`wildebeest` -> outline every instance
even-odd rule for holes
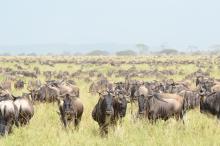
[[[11,81],[6,81],[8,80],[4,81],[0,84],[0,87],[5,90],[11,90]]]
[[[23,94],[22,96],[16,97],[14,95],[14,103],[18,110],[18,121],[21,126],[28,124],[31,118],[33,117],[34,113],[34,109],[33,105],[30,100],[29,98],[29,94]]]
[[[48,86],[49,85],[44,85],[39,88],[37,89],[31,89],[29,90],[31,95],[31,99],[34,101],[47,102],[53,102],[57,100],[59,95],[60,95],[59,90],[58,92],[57,88],[53,88]]]
[[[39,80],[30,80],[28,83],[27,88],[29,89],[33,89],[41,87],[41,81]]]
[[[74,128],[78,128],[79,124],[80,123],[84,108],[82,103],[79,98],[78,99],[75,95],[65,94],[66,95],[60,95],[65,97],[64,98],[59,100],[58,103],[60,113],[59,113],[61,117],[61,120],[65,127],[68,127],[66,126],[71,123],[76,127]]]
[[[140,116],[141,118],[143,114],[143,110],[140,109],[140,107],[145,98],[147,98],[148,94],[149,94],[149,90],[146,88],[144,84],[140,85],[137,84],[136,86],[132,86],[134,87],[133,90],[134,90],[133,93],[134,91],[133,95],[138,102],[139,110],[137,114],[137,118],[138,117]],[[131,100],[131,113],[133,113],[133,105]]]
[[[92,93],[90,94],[95,95],[97,93],[98,89],[98,85],[94,82],[92,82],[89,88],[89,93]]]
[[[140,118],[144,117],[145,115],[144,116],[145,112],[145,107],[146,97],[142,95],[137,97],[138,103],[138,108],[137,117]]]
[[[158,119],[168,120],[170,117],[175,116],[175,117],[178,121],[179,118],[183,120],[183,116],[185,112],[184,98],[176,94],[155,93],[149,95],[147,97],[141,96],[139,98],[139,112],[150,120],[155,122]]]
[[[8,90],[0,89],[0,95],[1,99],[8,99],[13,100],[13,96],[12,95]]]
[[[113,103],[114,115],[111,120],[111,123],[115,125],[116,125],[118,120],[119,120],[120,124],[122,122],[122,118],[125,117],[127,108],[127,98],[123,91],[124,90],[117,90],[113,92],[115,93],[114,97],[113,101],[114,99]]]
[[[57,88],[59,90],[60,94],[60,95],[69,94],[73,94],[77,97],[81,96],[78,94],[80,94],[80,90],[77,86],[70,83],[61,81],[62,82],[56,81],[51,81],[47,83],[47,87],[52,89]],[[54,88],[51,88],[52,87]]]
[[[183,97],[185,101],[185,105],[186,107],[184,108],[188,109],[186,110],[193,109],[198,106],[199,106],[200,102],[199,95],[197,92],[184,90],[180,92],[177,94]]]
[[[201,87],[200,88],[199,94],[200,96],[200,112],[203,113],[211,113],[212,115],[216,115],[219,120],[220,118],[220,91],[214,92],[208,92],[205,88]]]
[[[109,92],[106,93],[108,94],[99,93],[100,95],[100,97],[97,104],[95,106],[92,112],[92,118],[97,122],[98,122],[100,129],[101,135],[109,134],[108,133],[108,127],[110,124],[114,114],[113,102],[114,98],[112,94]]]
[[[171,80],[166,81],[164,90],[166,90],[163,92],[170,93],[178,93],[182,91],[183,90],[189,90],[187,86],[183,83],[178,83],[174,82],[171,78]]]
[[[19,80],[15,82],[14,85],[15,90],[16,89],[20,89],[24,88],[24,81],[23,80]]]
[[[13,101],[13,100],[5,98],[6,97],[0,97],[0,134],[2,135],[6,135],[10,133],[11,133],[12,130],[12,126],[16,123],[17,125],[18,121],[17,123],[18,117],[18,111]]]

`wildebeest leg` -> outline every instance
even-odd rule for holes
[[[1,136],[4,136],[5,134],[5,127],[6,129],[5,125],[5,121],[1,121],[0,125],[1,123],[0,128],[0,132]]]
[[[12,129],[12,121],[10,120],[6,122],[5,131],[5,135],[9,135],[7,134],[11,133]]]
[[[75,119],[75,129],[78,130],[79,130],[79,127],[80,119]]]
[[[67,118],[66,120],[65,115],[61,115],[61,121],[63,122],[65,129],[67,126]]]
[[[120,116],[119,120],[119,124],[121,127],[122,123],[122,118]]]
[[[157,117],[154,113],[153,116],[153,120],[154,124],[156,124],[157,118]]]
[[[19,127],[19,116],[17,115],[16,114],[15,121],[14,120],[16,127]]]
[[[183,123],[184,124],[185,124],[184,115],[185,111],[183,110],[182,110],[179,116]]]
[[[218,120],[220,120],[220,114],[219,112],[217,116]]]
[[[108,125],[104,124],[100,126],[100,135],[103,137],[107,135],[108,133]]]
[[[24,123],[25,125],[29,124],[30,117],[31,116],[27,115],[24,122],[26,123]]]
[[[179,121],[180,116],[178,115],[180,114],[175,114],[175,117],[176,121]]]
[[[17,119],[15,122],[16,127],[19,127],[19,123]]]
[[[20,115],[20,120],[21,126],[23,126],[27,124],[28,124],[30,115],[28,115],[30,114],[26,112],[22,112]]]
[[[133,101],[132,98],[130,102],[131,104],[131,110],[130,111],[132,116],[133,114]]]

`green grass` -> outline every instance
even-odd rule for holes
[[[80,126],[79,131],[75,131],[72,129],[64,130],[57,113],[58,109],[57,104],[35,104],[35,114],[29,125],[21,128],[13,127],[13,133],[5,137],[0,138],[0,146],[37,146],[41,145],[46,146],[67,146],[71,145],[82,146],[97,146],[101,145],[112,146],[144,146],[148,145],[151,146],[155,145],[164,146],[207,146],[220,145],[220,123],[217,119],[200,113],[198,109],[192,110],[186,114],[186,121],[185,126],[182,122],[171,119],[166,122],[159,120],[156,124],[152,125],[148,121],[140,120],[134,120],[130,113],[130,105],[128,105],[127,114],[123,122],[122,126],[118,126],[113,129],[112,127],[107,138],[101,138],[99,134],[99,128],[97,123],[91,118],[91,112],[98,99],[98,96],[93,96],[88,93],[89,85],[81,79],[75,79],[80,89],[80,96],[85,108]],[[62,71],[66,70],[73,73],[82,67],[80,65],[68,64],[58,64],[53,68],[44,65],[34,64],[31,68],[32,70],[35,66],[39,66],[41,71],[51,70]],[[108,70],[114,69],[112,70],[127,69],[133,66],[131,65],[122,65],[118,67],[107,65],[96,66],[92,65],[88,65],[82,70],[92,70],[94,69],[106,74]],[[185,74],[183,76],[177,75],[173,76],[169,76],[166,78],[173,78],[176,80],[181,80],[186,75],[197,70],[196,65],[179,65],[178,70],[183,69]],[[170,58],[165,56],[158,58],[163,61],[168,59],[191,60],[195,60],[199,58],[188,56]],[[111,59],[118,61],[123,60],[130,60],[134,59],[133,57],[125,58],[127,57],[112,57]],[[139,70],[149,69],[148,65],[142,64],[135,67]],[[215,68],[210,75],[218,77],[219,69]],[[135,58],[137,60],[146,60],[154,58],[152,55],[148,57],[141,57]],[[13,67],[13,63],[1,63],[2,67]],[[19,95],[23,92],[27,92],[26,89],[19,91],[13,90],[14,94]],[[158,66],[160,70],[176,68],[174,66],[166,67]],[[113,77],[109,78],[111,81],[124,80],[124,78],[117,78]],[[153,80],[150,77],[140,78],[138,79],[145,80]],[[98,59],[96,57],[87,57],[86,59]],[[76,57],[76,59],[81,60],[86,58],[81,57]],[[39,76],[42,81],[44,76]],[[71,69],[68,65],[72,65]],[[30,78],[26,78],[26,80],[30,80]],[[1,75],[0,79],[4,77]],[[45,56],[43,59],[47,59]],[[96,78],[92,79],[96,81]]]

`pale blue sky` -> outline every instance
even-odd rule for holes
[[[189,45],[196,45],[202,48],[204,48],[214,44],[220,44],[220,0],[107,0],[23,0],[0,0],[0,45],[20,45],[43,44],[57,44],[61,43],[74,44],[107,43],[121,43],[126,44],[145,43],[151,46],[158,46],[163,43],[168,43],[168,45],[175,47],[185,47]]]

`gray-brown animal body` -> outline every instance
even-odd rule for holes
[[[16,97],[16,100],[15,98],[14,103],[18,110],[18,121],[21,126],[28,124],[30,120],[34,115],[34,109],[33,105],[29,99],[25,97]]]
[[[73,94],[77,97],[81,96],[79,95],[80,93],[80,89],[75,85],[73,85],[69,83],[61,83],[59,84],[55,84],[53,85],[52,83],[52,87],[55,87],[59,89],[60,95],[69,94]],[[51,88],[51,85],[47,86],[50,88]]]
[[[108,94],[100,94],[100,98],[99,98],[98,102],[93,109],[92,113],[92,117],[99,125],[100,130],[100,134],[103,136],[107,134],[108,134],[108,127],[111,123],[111,119],[113,118],[114,114],[114,109],[113,105],[114,101],[114,98],[110,92],[106,93]]]
[[[6,135],[12,132],[12,127],[16,122],[17,124],[18,115],[18,111],[16,107],[13,102],[13,100],[8,99],[4,100],[6,99],[0,101],[0,134],[2,135]]]
[[[118,121],[120,122],[119,124],[123,123],[122,122],[122,118],[124,118],[126,114],[127,106],[128,99],[127,99],[126,95],[125,95],[123,90],[116,90],[114,93],[113,105],[114,113],[113,118],[112,116],[111,122],[113,125],[117,125]]]
[[[23,89],[24,87],[24,81],[20,80],[16,81],[14,84],[14,88],[17,89]]]
[[[185,106],[187,107],[184,107],[188,110],[193,109],[199,106],[200,103],[199,94],[197,93],[196,92],[183,90],[184,91],[182,91],[179,93],[177,94],[183,97],[185,101]]]
[[[218,92],[208,93],[201,90],[199,94],[200,94],[200,112],[203,113],[209,113],[215,116],[216,115],[219,120],[220,118],[220,92]]]
[[[84,106],[83,105],[79,98],[75,97],[72,97],[68,94],[66,94],[64,98],[59,100],[59,103],[58,103],[61,119],[61,120],[65,127],[71,123],[76,127],[74,128],[78,128],[84,110]]]
[[[170,117],[175,116],[178,121],[179,118],[182,119],[185,112],[184,107],[184,102],[183,97],[180,96],[176,94],[171,94],[157,93],[159,94],[155,94],[147,99],[146,102],[145,108],[146,112],[146,116],[147,116],[149,120],[151,120],[155,121],[160,118],[164,120],[168,120]]]

